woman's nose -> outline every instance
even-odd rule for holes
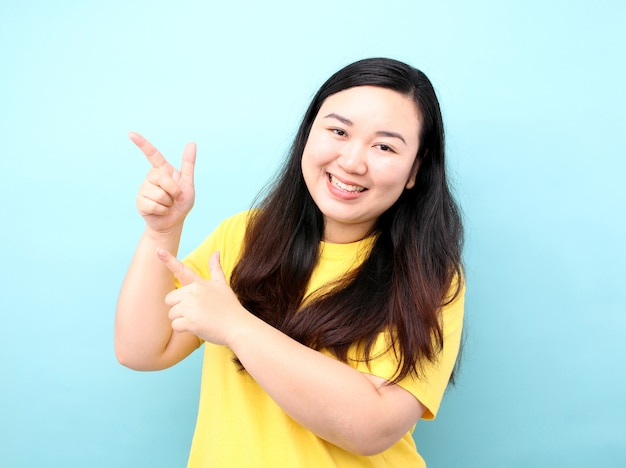
[[[344,145],[341,150],[337,160],[340,167],[348,173],[360,174],[364,174],[367,172],[366,151],[363,147],[356,142],[351,142]]]

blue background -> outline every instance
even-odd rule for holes
[[[149,138],[177,165],[185,142],[198,142],[197,201],[186,227],[181,253],[189,252],[223,218],[246,207],[280,163],[311,95],[332,72],[355,59],[384,55],[404,60],[427,72],[439,94],[447,127],[451,175],[466,218],[467,324],[464,358],[458,385],[448,392],[437,421],[419,423],[414,438],[431,467],[626,467],[626,358],[625,213],[626,6],[621,1],[377,1],[317,2],[87,1],[0,1],[0,155],[2,162],[0,377],[0,467],[173,467],[185,464],[195,421],[201,353],[161,373],[137,373],[119,366],[113,354],[113,321],[117,292],[143,226],[133,200],[149,165],[125,135],[135,129]]]

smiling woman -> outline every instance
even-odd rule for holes
[[[404,190],[413,187],[419,163],[417,159],[419,132],[418,111],[414,100],[395,91],[374,86],[358,86],[337,93],[325,99],[313,124],[302,157],[302,171],[307,188],[316,205],[324,215],[324,241],[339,243],[353,242],[364,238],[371,232],[378,217],[394,204]]]
[[[203,344],[205,354],[198,419],[188,466],[366,466],[371,467],[424,466],[410,433],[420,418],[434,418],[454,368],[462,332],[464,288],[461,263],[462,224],[446,181],[442,119],[434,90],[423,72],[391,59],[370,59],[352,63],[332,76],[319,90],[306,112],[289,155],[268,195],[255,209],[229,218],[181,263],[175,258],[184,221],[194,202],[195,144],[187,145],[178,171],[146,139],[132,132],[131,137],[153,165],[139,191],[137,206],[147,225],[121,290],[116,317],[115,347],[120,363],[136,369],[161,369],[177,363]]]

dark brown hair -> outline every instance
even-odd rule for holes
[[[326,349],[345,362],[351,344],[363,344],[364,359],[369,361],[372,348],[379,333],[388,329],[398,361],[394,383],[411,374],[420,376],[422,363],[435,360],[443,345],[443,331],[439,313],[443,305],[458,293],[461,274],[462,226],[459,210],[450,192],[446,176],[444,154],[444,132],[439,103],[431,83],[422,72],[399,61],[381,58],[357,61],[332,75],[317,92],[304,116],[284,166],[251,216],[242,256],[232,274],[231,285],[244,307],[252,313],[298,341],[317,350]],[[313,122],[325,98],[346,89],[366,85],[387,88],[414,99],[420,114],[421,129],[416,160],[420,165],[414,187],[405,190],[396,202],[377,220],[374,245],[367,259],[345,279],[310,303],[302,304],[310,277],[319,257],[319,248],[324,230],[324,218],[308,192],[301,170],[301,158]],[[456,291],[449,295],[454,277],[459,279]]]

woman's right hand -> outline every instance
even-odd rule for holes
[[[195,197],[194,182],[194,169],[196,154],[196,147],[194,143],[188,143],[184,150],[180,170],[174,168],[153,145],[138,133],[130,132],[129,137],[142,151],[152,166],[140,187],[136,203],[139,212],[146,222],[148,228],[159,234],[167,234],[182,226],[183,221],[193,206]]]

